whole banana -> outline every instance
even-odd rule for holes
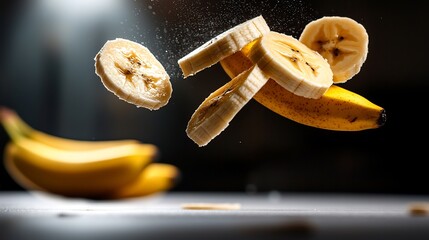
[[[386,119],[386,113],[384,109],[360,95],[333,84],[319,99],[312,99],[299,96],[285,89],[274,81],[271,78],[253,98],[266,107],[279,114],[298,123],[322,129],[344,131],[355,131],[377,128],[385,124]],[[253,62],[247,57],[254,43],[252,42],[241,51],[222,60],[221,65],[227,74],[232,78],[243,71],[253,66]]]
[[[58,149],[30,139],[21,137],[13,139],[13,141],[7,144],[4,154],[4,158],[6,169],[17,182],[27,188],[31,189],[35,186],[39,189],[52,193],[72,197],[79,197],[92,198],[104,195],[126,185],[126,184],[131,183],[152,160],[155,154],[156,149],[146,146],[132,145],[122,145],[115,147],[101,149],[80,151],[69,151]],[[27,182],[34,183],[28,186]]]
[[[152,163],[148,165],[132,180],[126,184],[107,191],[99,191],[98,185],[91,194],[83,193],[82,192],[81,188],[68,193],[63,193],[66,191],[52,191],[52,188],[42,187],[38,184],[42,184],[38,178],[30,178],[17,167],[15,157],[11,151],[14,151],[11,143],[6,147],[5,156],[5,165],[10,175],[22,186],[27,189],[52,193],[68,197],[74,197],[107,200],[111,199],[116,200],[129,198],[144,197],[151,195],[164,193],[173,188],[177,183],[179,179],[180,173],[179,169],[174,165],[158,163]],[[57,184],[59,188],[68,188],[60,180]],[[53,179],[48,180],[52,181]]]

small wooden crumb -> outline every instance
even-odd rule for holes
[[[411,215],[420,216],[428,215],[429,213],[429,202],[422,202],[420,203],[413,203],[409,205],[409,212]]]
[[[182,208],[184,209],[195,210],[237,210],[241,208],[241,205],[238,203],[185,203],[187,204],[182,204]]]

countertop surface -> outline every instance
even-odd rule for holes
[[[275,192],[255,194],[225,193],[179,193],[173,192],[161,195],[117,201],[96,201],[80,199],[67,199],[36,192],[0,192],[0,239],[62,239],[223,239],[379,239],[429,239],[429,215],[414,215],[409,212],[410,203],[429,202],[429,196],[354,194],[301,194]],[[239,209],[231,210],[185,210],[182,205],[188,203],[233,203],[241,205]]]

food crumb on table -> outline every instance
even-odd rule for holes
[[[415,216],[419,216],[428,215],[429,213],[429,202],[420,202],[418,203],[411,203],[408,208],[410,214]]]
[[[241,207],[242,206],[238,203],[186,203],[181,205],[183,209],[194,210],[239,210]]]

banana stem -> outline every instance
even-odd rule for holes
[[[16,113],[12,110],[6,107],[2,106],[0,106],[0,121],[9,136],[12,140],[13,141],[15,141],[23,137],[24,137],[22,132],[21,132],[20,128],[14,120]]]

